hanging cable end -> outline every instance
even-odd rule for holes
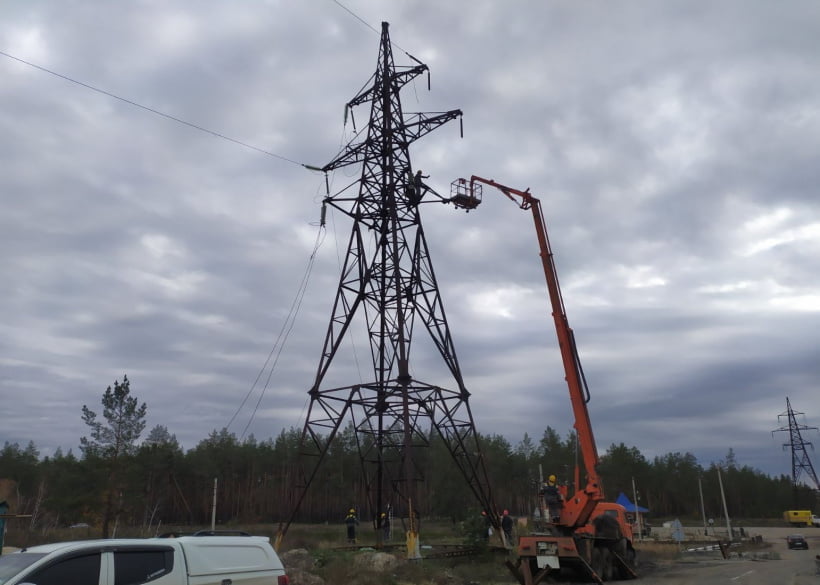
[[[315,166],[304,163],[303,162],[301,166],[302,166],[307,169],[312,171],[323,172],[323,169]]]

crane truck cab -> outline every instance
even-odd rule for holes
[[[592,515],[593,521],[577,529],[575,533],[586,534],[591,537],[615,539],[627,538],[631,542],[633,539],[633,525],[627,512],[624,506],[611,502],[599,502],[596,506]],[[595,524],[596,519],[598,524],[597,531]],[[606,518],[609,520],[602,520]]]

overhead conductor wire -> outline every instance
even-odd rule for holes
[[[270,368],[261,392],[247,423],[243,429],[240,438],[244,437],[253,421],[268,388],[272,377],[288,338],[295,324],[297,316],[303,301],[318,251],[325,238],[324,220],[319,227],[314,245],[296,294],[292,302],[288,313],[277,338],[263,365],[245,397],[228,423],[226,428],[229,428],[243,408],[270,364]]]
[[[216,137],[256,151],[275,158],[313,170],[317,170],[306,164],[252,145],[190,122],[139,103],[75,79],[0,50],[0,54],[8,58],[80,86],[138,108]]]

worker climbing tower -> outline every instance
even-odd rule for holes
[[[461,117],[462,111],[404,114],[400,97],[401,88],[422,74],[429,73],[427,66],[409,55],[415,65],[395,67],[387,23],[382,23],[378,66],[370,84],[346,104],[346,114],[359,105],[370,104],[370,117],[365,137],[358,136],[321,169],[326,173],[361,164],[358,180],[323,201],[354,221],[316,374],[309,395],[310,401],[300,443],[301,476],[291,507],[291,524],[336,435],[352,432],[360,457],[371,518],[391,506],[397,516],[412,520],[423,504],[416,495],[418,485],[423,479],[417,459],[420,447],[428,446],[431,438],[441,439],[483,509],[495,509],[462,374],[446,318],[419,211],[420,204],[444,200],[422,180],[426,177],[411,165],[409,145],[441,125]],[[338,350],[358,330],[369,345],[372,377],[349,385],[326,388]],[[416,378],[410,351],[414,335],[429,336],[431,351],[423,355],[427,363],[436,349],[455,388],[449,389]],[[343,371],[353,371],[351,360],[336,360]]]
[[[802,415],[802,412],[795,412],[792,408],[788,397],[786,397],[787,411],[778,416],[778,420],[786,418],[789,426],[784,426],[773,432],[789,432],[789,441],[783,444],[783,448],[789,447],[791,451],[792,465],[792,482],[796,489],[799,484],[800,477],[803,472],[812,483],[812,487],[820,493],[820,482],[809,458],[806,446],[813,447],[812,443],[804,440],[800,431],[811,430],[817,430],[817,427],[811,427],[798,423],[796,415]]]

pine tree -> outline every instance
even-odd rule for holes
[[[98,415],[84,404],[82,410],[82,419],[91,429],[91,438],[81,437],[80,447],[87,459],[100,459],[107,469],[107,479],[104,494],[104,504],[102,524],[102,538],[108,538],[110,523],[120,511],[122,499],[120,480],[128,456],[132,455],[136,452],[138,440],[146,424],[145,420],[147,409],[145,402],[139,405],[137,398],[130,395],[130,382],[125,375],[121,384],[115,380],[114,388],[108,387],[102,397],[104,423],[96,419]]]

